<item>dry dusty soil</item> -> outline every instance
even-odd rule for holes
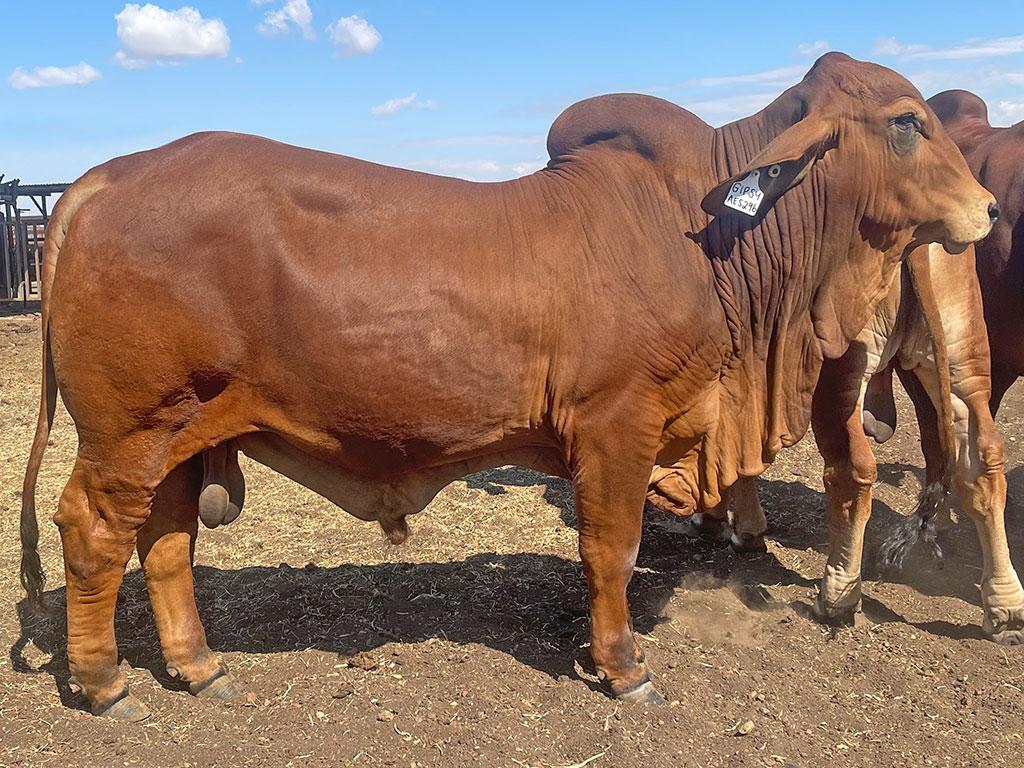
[[[768,554],[742,557],[706,541],[687,539],[669,519],[650,509],[630,596],[636,624],[667,705],[647,709],[606,699],[591,683],[585,603],[571,495],[564,481],[513,468],[484,473],[450,485],[412,522],[413,536],[402,547],[391,546],[377,527],[356,521],[324,500],[259,466],[245,462],[249,493],[242,517],[229,527],[199,534],[196,573],[198,599],[211,645],[254,693],[247,707],[194,699],[166,678],[137,562],[130,565],[117,614],[118,641],[132,689],[155,713],[144,725],[128,725],[92,717],[68,690],[64,638],[64,591],[58,535],[49,519],[71,466],[76,437],[66,412],[59,416],[39,486],[49,617],[29,613],[17,579],[19,490],[37,409],[38,315],[7,312],[0,319],[0,638],[0,765],[105,766],[650,766],[1021,766],[1024,753],[1024,647],[999,647],[980,636],[980,555],[972,524],[966,521],[948,533],[944,570],[920,552],[905,575],[889,582],[868,562],[864,623],[832,631],[807,618],[826,542],[819,457],[810,438],[784,453],[760,486],[772,527]],[[897,437],[877,450],[880,470],[868,549],[869,561],[888,525],[912,508],[921,475],[917,431],[904,397]],[[1010,456],[1008,525],[1018,571],[1024,564],[1024,389],[1010,393],[1000,420]]]

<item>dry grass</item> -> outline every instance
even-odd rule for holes
[[[59,540],[47,519],[71,467],[75,435],[65,413],[58,419],[38,490],[51,618],[29,617],[19,599],[17,527],[21,477],[36,415],[38,318],[0,317],[0,509],[1,637],[10,654],[0,657],[0,765],[506,765],[534,766],[695,765],[1017,765],[1024,741],[1021,648],[1001,648],[978,638],[977,547],[971,530],[957,532],[946,570],[935,573],[919,558],[907,583],[868,583],[864,625],[839,631],[823,629],[805,616],[823,561],[820,462],[810,440],[786,453],[763,485],[766,512],[774,526],[769,554],[741,560],[708,543],[689,541],[665,518],[650,514],[631,596],[636,625],[670,706],[647,710],[625,707],[592,690],[585,644],[587,624],[569,488],[565,482],[517,469],[488,472],[451,485],[412,524],[413,535],[403,547],[391,546],[377,527],[355,521],[315,495],[248,461],[244,466],[250,492],[241,519],[226,528],[200,533],[196,589],[211,643],[256,693],[249,707],[229,707],[192,699],[165,678],[137,564],[131,565],[118,613],[118,636],[132,688],[157,714],[144,726],[126,726],[91,717],[66,690]],[[906,402],[901,402],[902,429],[882,450],[874,530],[913,504],[920,460]],[[1024,484],[1015,435],[1023,435],[1024,397],[1012,391],[1001,420],[1010,439],[1011,522],[1016,557],[1020,559]]]

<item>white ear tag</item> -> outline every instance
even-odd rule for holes
[[[764,193],[759,187],[759,170],[754,170],[743,179],[733,184],[724,202],[726,206],[750,216],[755,215],[764,197]]]

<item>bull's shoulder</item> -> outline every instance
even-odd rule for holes
[[[586,99],[567,108],[553,123],[547,138],[548,155],[554,160],[567,155],[576,150],[601,143],[636,152],[650,159],[674,155],[678,161],[680,151],[696,149],[711,141],[712,129],[697,116],[666,100],[646,95],[625,93],[605,95]]]

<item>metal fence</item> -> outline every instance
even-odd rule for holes
[[[39,285],[46,227],[52,207],[49,200],[50,195],[58,195],[67,188],[67,184],[23,185],[16,179],[5,183],[0,175],[0,302],[27,301],[39,300]],[[28,198],[36,209],[33,216],[30,209],[19,207],[19,198]]]
[[[4,273],[0,280],[0,300],[13,301],[17,300],[24,301],[39,300],[39,281],[43,250],[45,223],[42,217],[20,217],[9,223],[0,213],[0,225],[3,231],[3,257]]]

